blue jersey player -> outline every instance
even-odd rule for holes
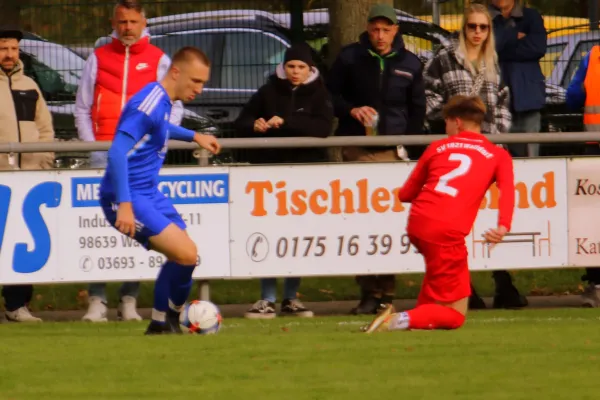
[[[173,102],[178,100],[189,101],[201,93],[205,82],[209,79],[210,63],[207,57],[201,50],[185,46],[174,55],[169,71],[161,82],[150,83],[130,99],[123,109],[114,139],[108,154],[108,163],[100,188],[100,202],[107,220],[122,233],[132,237],[146,248],[154,250],[165,255],[167,261],[162,267],[155,283],[154,302],[151,322],[145,334],[181,333],[179,326],[179,314],[191,290],[193,272],[197,262],[197,247],[186,232],[186,225],[168,198],[158,190],[159,172],[163,164],[169,139],[193,142],[215,154],[220,151],[220,146],[213,136],[200,134],[171,124],[169,118]]]

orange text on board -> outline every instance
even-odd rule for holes
[[[287,182],[282,180],[274,182],[270,180],[250,181],[246,184],[245,193],[252,196],[252,205],[251,215],[259,217],[267,216],[272,213],[279,216],[313,214],[317,215],[330,214],[350,214],[385,213],[389,211],[397,213],[405,211],[405,207],[398,199],[397,193],[400,187],[390,189],[386,187],[369,187],[369,179],[361,179],[343,186],[340,179],[330,180],[326,187],[311,190],[301,189],[288,190]],[[551,171],[543,174],[540,180],[530,185],[523,182],[516,182],[515,186],[516,200],[515,206],[520,209],[537,208],[554,208],[557,204],[555,198],[555,173]],[[479,209],[498,209],[500,193],[495,184],[488,191]],[[267,210],[267,203],[272,205],[274,196],[275,210]]]

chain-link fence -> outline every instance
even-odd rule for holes
[[[213,62],[211,77],[203,94],[188,104],[184,125],[194,129],[210,130],[224,137],[233,137],[233,123],[244,105],[283,59],[285,50],[296,37],[311,43],[319,68],[326,72],[327,48],[329,29],[328,0],[245,0],[211,1],[204,0],[170,1],[143,1],[152,43],[171,55],[180,47],[190,45],[202,48]],[[73,117],[75,97],[85,60],[95,47],[110,41],[112,15],[115,3],[111,1],[61,0],[28,0],[12,6],[19,7],[20,25],[29,32],[20,45],[26,72],[37,81],[52,109],[57,136],[63,141],[77,137]],[[562,97],[582,57],[600,38],[597,24],[590,24],[589,16],[597,13],[592,0],[531,0],[528,5],[542,11],[548,35],[548,50],[541,63],[549,88],[549,96]],[[462,11],[470,0],[448,0],[440,4],[439,26],[428,23],[433,20],[431,0],[395,0],[394,5],[399,11],[401,30],[407,47],[426,61],[450,33],[459,29],[462,23]],[[190,152],[175,152],[169,155],[168,163],[196,163]],[[546,122],[546,129],[565,130],[578,128],[568,125],[557,128]],[[220,161],[244,159],[227,153]],[[302,14],[302,26],[297,29],[294,15]]]

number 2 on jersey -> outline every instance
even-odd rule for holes
[[[449,185],[450,181],[456,178],[464,175],[469,172],[472,162],[471,158],[465,154],[457,153],[450,153],[448,159],[450,161],[459,161],[459,164],[456,168],[440,177],[439,181],[436,186],[434,190],[438,192],[447,194],[455,198],[459,191],[456,188]]]

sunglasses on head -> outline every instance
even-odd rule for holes
[[[478,27],[481,31],[487,31],[489,27],[489,25],[487,24],[481,24],[471,23],[467,23],[466,25],[468,29],[475,31]]]

